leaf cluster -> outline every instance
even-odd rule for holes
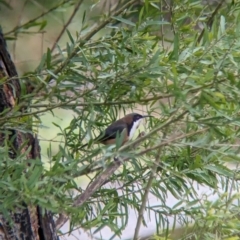
[[[121,236],[122,232],[129,223],[129,209],[137,210],[139,217],[134,236],[138,236],[139,224],[147,225],[144,212],[156,223],[156,231],[159,236],[163,233],[168,237],[170,232],[169,217],[174,219],[174,225],[189,225],[194,221],[191,235],[198,239],[221,239],[239,234],[237,221],[239,212],[238,207],[232,199],[238,200],[238,195],[233,195],[233,190],[238,190],[239,142],[239,107],[238,98],[240,94],[239,75],[239,2],[205,6],[201,1],[175,1],[171,4],[166,1],[159,2],[147,0],[142,4],[134,6],[135,1],[127,1],[99,17],[99,22],[90,25],[86,18],[96,17],[86,12],[82,15],[81,30],[74,33],[66,30],[68,39],[65,47],[57,46],[56,52],[48,49],[34,72],[24,74],[22,81],[28,84],[30,81],[35,86],[32,94],[23,93],[20,105],[27,106],[29,111],[23,113],[15,108],[10,115],[5,112],[0,117],[1,127],[16,128],[16,117],[23,132],[27,130],[26,122],[37,129],[42,123],[40,116],[48,112],[55,114],[55,109],[62,108],[74,114],[67,128],[53,122],[61,139],[56,155],[49,145],[48,154],[49,168],[44,169],[41,162],[35,162],[26,168],[22,156],[12,163],[1,157],[2,171],[1,203],[7,208],[12,208],[24,200],[50,209],[55,213],[67,213],[71,218],[71,230],[79,226],[86,229],[94,229],[94,234],[107,227],[113,231],[112,239],[116,236]],[[105,147],[93,145],[91,139],[122,114],[134,111],[140,107],[155,117],[148,122],[145,136],[121,148]],[[88,177],[91,186],[113,160],[116,155],[123,160],[123,164],[96,189],[80,207],[71,203],[88,190],[78,185],[79,178]],[[216,202],[203,201],[194,186],[196,183],[208,187],[218,194],[219,198]],[[178,202],[172,207],[168,206],[167,198],[170,193]],[[145,200],[150,196],[158,200],[157,206]],[[78,150],[85,142],[89,142],[87,149]],[[222,197],[222,190],[225,191],[226,198]],[[20,197],[13,200],[14,193]],[[28,117],[33,117],[34,121],[28,121]],[[230,168],[228,164],[234,164],[234,169]]]

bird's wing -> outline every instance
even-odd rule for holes
[[[115,139],[117,137],[117,133],[120,137],[120,135],[125,128],[127,131],[127,127],[125,123],[121,123],[123,124],[119,124],[116,126],[117,125],[110,126],[98,137],[98,141],[103,141],[109,139]]]
[[[124,136],[123,142],[124,142],[128,139],[124,139],[127,138],[127,126],[125,123],[118,123],[117,126],[111,125],[102,133],[96,138],[93,141],[93,143],[102,142],[100,143],[106,144],[110,139],[110,141],[116,138],[118,133],[119,137],[120,137],[120,135],[125,129],[126,135],[126,136]],[[87,146],[90,143],[87,143],[83,145],[78,149],[81,149]]]

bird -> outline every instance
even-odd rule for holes
[[[105,145],[111,145],[116,144],[116,139],[122,137],[122,139],[121,146],[125,144],[125,143],[133,138],[135,132],[138,128],[143,118],[152,117],[151,115],[143,115],[136,113],[131,113],[126,115],[122,118],[116,121],[111,124],[97,137],[93,140],[93,143],[101,143]],[[79,148],[81,149],[87,146],[89,144],[87,143],[83,145]]]

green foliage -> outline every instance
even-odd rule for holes
[[[39,128],[39,119],[30,123],[26,120],[26,116],[36,117],[59,108],[68,110],[71,120],[67,128],[53,122],[62,140],[57,153],[53,153],[51,145],[48,150],[48,167],[44,169],[40,161],[30,161],[30,165],[26,165],[24,154],[13,161],[8,159],[6,152],[0,156],[1,166],[0,200],[5,209],[10,209],[24,201],[30,204],[37,204],[56,213],[68,213],[71,218],[71,229],[79,227],[89,230],[94,228],[94,234],[107,226],[113,233],[111,239],[117,236],[121,237],[122,232],[129,223],[129,209],[135,209],[141,217],[141,208],[148,214],[154,214],[156,225],[156,239],[170,239],[171,227],[166,219],[170,216],[174,218],[174,225],[179,224],[191,227],[191,233],[187,232],[181,239],[186,239],[191,236],[197,239],[225,239],[239,235],[239,207],[236,203],[239,199],[238,190],[239,148],[238,144],[240,135],[239,104],[238,99],[240,94],[239,75],[239,2],[228,2],[218,6],[205,6],[201,1],[177,0],[170,6],[161,5],[164,1],[157,2],[149,0],[140,5],[135,6],[133,1],[122,2],[118,8],[101,15],[97,24],[91,27],[94,18],[87,11],[83,13],[81,31],[71,32],[66,29],[67,41],[65,47],[57,46],[57,52],[48,49],[34,72],[25,74],[22,80],[35,82],[35,92],[24,97],[20,104],[26,105],[30,110],[25,114],[16,109],[11,115],[5,112],[0,118],[2,128],[20,127],[29,132],[29,124]],[[147,135],[121,148],[93,145],[93,139],[113,121],[128,112],[139,111],[139,107],[154,116],[147,124]],[[88,176],[91,184],[109,165],[115,156],[127,161],[116,171],[79,207],[72,204],[79,195],[85,192],[85,188],[79,186],[79,177]],[[206,186],[219,195],[217,201],[202,200],[192,183]],[[37,26],[41,30],[46,27],[47,21],[36,20],[17,27],[14,31]],[[148,192],[159,200],[159,204],[155,206],[143,200],[148,197]],[[171,209],[166,201],[170,192],[178,202]],[[90,142],[86,148],[78,150],[85,142]],[[139,218],[142,224],[147,225],[146,219]],[[44,93],[33,99],[34,95],[39,92]],[[234,169],[230,168],[228,164],[234,164]],[[171,15],[167,20],[166,11]]]

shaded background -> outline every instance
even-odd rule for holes
[[[20,76],[26,72],[34,70],[40,62],[43,54],[49,48],[51,49],[59,33],[65,24],[73,10],[74,6],[65,7],[47,15],[38,20],[40,26],[36,26],[36,31],[47,22],[47,24],[40,33],[34,33],[34,28],[31,28],[32,35],[28,33],[20,32],[17,36],[11,35],[11,30],[18,25],[28,21],[46,11],[56,4],[56,1],[35,1],[31,0],[27,1],[9,0],[8,3],[11,9],[8,7],[0,3],[1,10],[0,19],[1,27],[9,40],[8,43],[9,50],[15,63]],[[51,123],[54,122],[64,127],[68,126],[74,114],[69,112],[69,110],[55,109],[52,114],[50,113],[41,114],[42,126],[39,130],[39,137],[42,150],[42,159],[46,161],[47,148],[51,145],[53,154],[58,150],[59,141],[62,139],[57,136],[58,129]],[[90,0],[87,5],[86,1],[82,4],[78,12],[67,29],[71,32],[73,36],[80,30],[83,13],[86,11],[88,17],[100,15],[103,11],[107,11],[116,1],[110,0],[100,4],[91,9],[89,7],[92,2]],[[131,238],[133,233],[137,216],[136,212],[132,212],[129,225],[124,232],[122,238]],[[153,216],[148,217],[148,227],[143,227],[141,232],[142,236],[154,233],[155,229],[154,218]],[[72,234],[76,237],[65,235],[64,239],[74,239],[78,238],[80,233],[81,239],[92,239],[92,235],[89,233],[84,233],[84,230],[78,230]],[[201,193],[208,195],[214,200],[217,196],[210,193],[208,188],[196,186],[194,187]],[[106,240],[108,235],[111,236],[109,229],[105,229],[96,235],[99,237],[103,236]],[[67,33],[65,33],[59,42],[60,46],[65,46],[68,38]],[[169,193],[168,203],[169,207],[173,206],[176,202],[175,198]],[[149,199],[152,205],[158,204],[157,200],[152,196],[150,194]],[[139,106],[138,108],[139,112],[146,111]],[[81,184],[86,185],[87,181],[82,180]],[[66,225],[63,229],[67,230]],[[46,162],[46,168],[49,164]],[[213,1],[211,2],[215,3],[218,1]]]

